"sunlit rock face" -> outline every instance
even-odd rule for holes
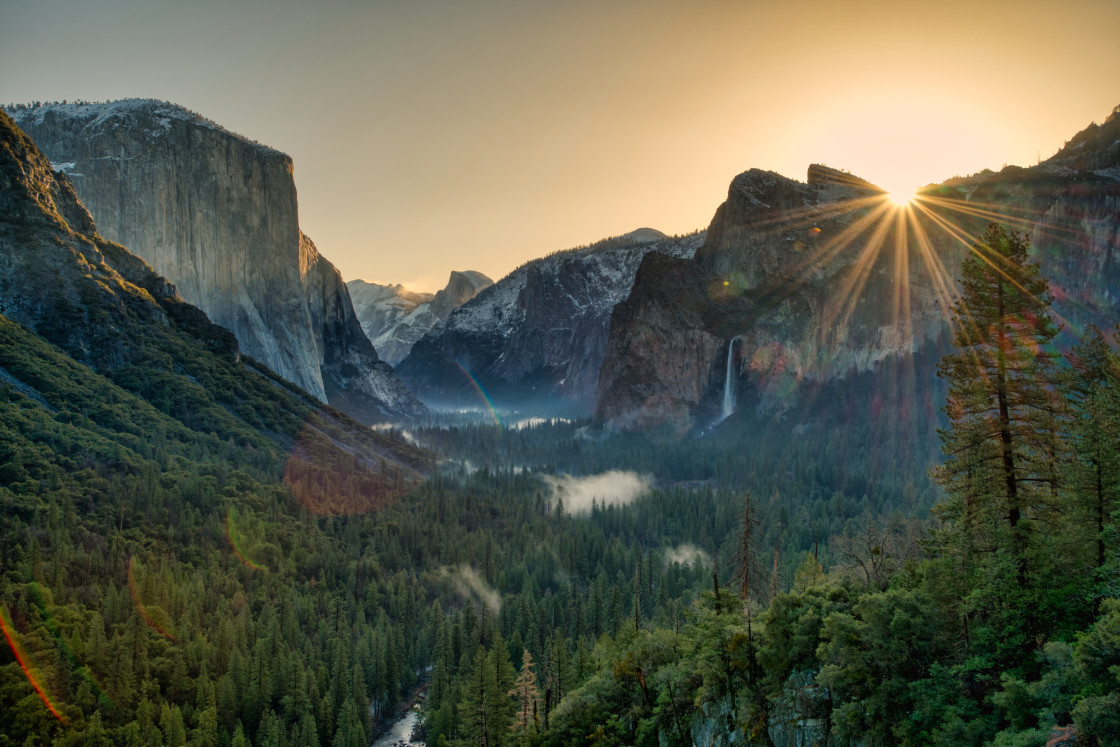
[[[638,266],[646,255],[690,257],[703,240],[702,233],[673,239],[649,228],[587,247],[561,252],[525,264],[451,313],[446,322],[437,326],[416,343],[397,369],[404,380],[428,402],[454,406],[479,406],[483,391],[499,404],[529,405],[573,413],[590,413],[605,349],[611,308],[628,294]]]
[[[435,294],[412,292],[400,285],[381,285],[360,280],[347,281],[356,313],[364,331],[376,348],[381,358],[395,366],[408,355],[413,345],[439,323],[445,321],[454,310],[476,296],[479,292],[494,283],[486,275],[473,271],[452,271],[447,286]]]
[[[212,352],[235,358],[239,352],[230,332],[213,326],[198,310],[183,303],[173,286],[125,248],[105,241],[67,178],[54,171],[46,157],[4,112],[0,112],[0,315],[25,326],[64,350],[70,357],[104,371],[131,365],[137,352],[136,340],[121,331],[149,327],[161,329],[171,325],[171,318],[207,344]],[[46,400],[33,388],[0,366],[0,380],[46,405]]]
[[[969,205],[980,211],[992,211],[1007,217],[1001,221],[1030,237],[1032,254],[1041,265],[1042,274],[1050,280],[1054,303],[1067,343],[1077,337],[1091,323],[1107,331],[1120,320],[1120,113],[1114,112],[1102,125],[1092,125],[1074,136],[1057,154],[1029,170],[1009,166],[998,173],[983,174],[945,189],[947,196],[967,195]]]
[[[800,382],[838,376],[852,370],[866,370],[885,357],[908,353],[943,329],[942,309],[932,283],[920,283],[925,264],[914,250],[896,252],[897,225],[894,212],[880,189],[842,172],[814,165],[805,184],[771,172],[751,170],[735,178],[694,259],[670,262],[646,258],[628,299],[616,307],[600,381],[595,417],[615,428],[640,430],[663,425],[680,434],[718,417],[730,341],[736,339],[732,365],[743,405],[778,413],[788,406],[790,393]],[[911,293],[895,293],[901,282]]]
[[[1109,330],[1120,316],[1120,116],[1116,114],[1078,134],[1054,157],[1030,169],[1010,167],[928,187],[912,208],[894,209],[880,189],[841,171],[812,165],[806,184],[755,169],[736,176],[694,259],[669,261],[649,256],[642,264],[630,296],[615,308],[594,411],[598,421],[617,429],[667,428],[676,434],[707,425],[718,417],[729,341],[737,337],[732,359],[740,408],[779,416],[794,404],[807,383],[841,379],[853,372],[870,370],[888,358],[904,358],[946,334],[961,261],[992,220],[1027,234],[1043,275],[1051,280],[1055,317],[1066,325],[1064,344],[1074,343],[1090,322]],[[932,378],[933,370],[915,372]]]
[[[183,298],[203,309],[211,319],[234,332],[243,351],[320,399],[336,404],[363,418],[422,412],[423,408],[380,361],[355,318],[346,289],[336,271],[300,232],[292,160],[286,155],[233,134],[178,106],[151,100],[132,100],[95,105],[52,105],[12,111],[13,117],[58,168],[67,174],[105,237],[128,246],[176,285]]]

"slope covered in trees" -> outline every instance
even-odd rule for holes
[[[355,426],[239,354],[231,339],[122,248],[104,241],[58,177],[15,128],[1,127],[0,249],[7,273],[0,291],[0,708],[0,744],[273,745],[367,745],[377,718],[389,717],[425,684],[424,726],[429,744],[712,744],[717,739],[756,743],[1040,744],[1073,727],[1082,743],[1116,744],[1120,706],[1116,437],[1120,429],[1120,358],[1111,340],[1092,329],[1065,361],[1052,357],[1045,286],[1022,256],[1023,237],[994,228],[966,268],[953,352],[936,347],[813,393],[780,424],[735,417],[701,438],[667,442],[659,434],[603,438],[577,423],[419,428],[414,436],[448,460],[436,468],[425,450]],[[605,492],[578,506],[568,477],[633,472],[644,487],[627,502]],[[937,409],[947,396],[941,502],[927,472],[936,462],[934,420],[906,414]],[[918,373],[946,353],[941,382]]]
[[[357,606],[331,601],[346,563],[326,562],[336,529],[326,517],[315,531],[317,517],[375,510],[392,504],[430,468],[430,455],[397,439],[371,432],[238,354],[233,337],[176,296],[173,288],[125,249],[102,239],[66,181],[5,115],[0,114],[0,254],[5,274],[0,290],[0,619],[7,644],[0,668],[3,743],[211,744],[290,729],[328,739],[343,734],[363,743],[371,700],[381,709],[398,697],[408,676],[373,679],[393,632],[386,615],[350,630]],[[320,595],[300,594],[301,584],[314,588],[323,580]],[[403,653],[387,671],[407,671]],[[287,692],[308,707],[280,704]]]
[[[950,383],[942,443],[947,458],[935,474],[945,493],[920,552],[882,517],[858,531],[848,529],[830,540],[831,556],[805,556],[787,587],[776,569],[769,590],[757,582],[758,525],[784,523],[774,510],[762,522],[749,497],[741,510],[738,563],[725,572],[713,571],[709,588],[670,627],[641,615],[641,594],[634,596],[633,619],[598,640],[591,653],[595,671],[582,671],[559,705],[550,709],[525,742],[545,744],[890,744],[1044,745],[1076,735],[1078,744],[1120,744],[1120,606],[1116,439],[1120,418],[1120,352],[1093,328],[1062,366],[1050,344],[1058,330],[1049,317],[1047,284],[1027,258],[1025,238],[993,224],[962,268],[964,292],[954,311],[955,351],[945,356],[940,373]]]

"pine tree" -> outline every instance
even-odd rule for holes
[[[739,582],[739,595],[744,604],[749,619],[754,598],[763,596],[762,574],[759,565],[757,545],[757,533],[760,522],[749,489],[744,496],[742,521],[739,538],[735,553],[735,561],[738,569],[735,577]]]
[[[499,702],[506,690],[500,689],[499,678],[494,656],[488,656],[485,649],[479,645],[474,655],[470,675],[463,680],[463,694],[459,709],[463,720],[460,732],[468,744],[490,747],[505,744],[509,718],[504,719]]]
[[[970,614],[981,620],[981,648],[1009,667],[1027,661],[1057,610],[1044,610],[1042,587],[1055,581],[1049,575],[1046,528],[1055,525],[1059,507],[1059,465],[1064,457],[1064,407],[1051,343],[1058,331],[1049,313],[1051,298],[1037,264],[1028,262],[1028,241],[1021,235],[993,223],[962,265],[962,295],[953,308],[953,343],[957,350],[942,359],[938,374],[950,382],[946,412],[951,420],[949,428],[940,432],[945,461],[934,473],[947,495],[937,511],[945,526],[939,535],[943,557],[957,564],[945,574],[948,583],[964,585],[953,592],[966,601],[962,608],[966,632]]]
[[[1106,530],[1118,505],[1117,495],[1120,491],[1120,454],[1115,446],[1120,442],[1120,359],[1097,327],[1092,326],[1076,349],[1071,354],[1066,388],[1072,411],[1071,438],[1076,461],[1073,489],[1076,500],[1084,514],[1094,539],[1095,556],[1091,562],[1099,574],[1107,562]]]
[[[942,358],[938,374],[951,383],[946,411],[952,421],[949,429],[940,432],[946,460],[936,476],[955,504],[941,512],[945,518],[974,521],[978,525],[961,527],[965,532],[981,533],[983,519],[994,519],[1013,533],[1022,531],[1020,520],[1033,518],[1032,508],[1053,505],[1057,487],[1057,464],[1062,450],[1058,431],[1063,406],[1056,393],[1057,371],[1050,343],[1059,331],[1049,314],[1051,298],[1037,264],[1027,262],[1027,238],[993,223],[962,265],[962,295],[953,309],[953,343],[958,351]],[[960,515],[959,508],[982,496],[974,514]]]

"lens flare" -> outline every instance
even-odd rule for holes
[[[54,717],[65,725],[66,720],[52,701],[45,687],[42,674],[27,651],[22,646],[6,607],[0,605],[0,627],[16,659],[17,663],[44,704]]]
[[[502,428],[502,422],[494,405],[489,396],[475,377],[470,372],[467,368],[455,361],[455,364],[467,378],[485,404],[499,429]]]
[[[268,569],[247,557],[243,539],[239,530],[238,523],[239,515],[234,508],[230,507],[227,511],[226,520],[226,530],[227,538],[233,551],[243,564],[252,569],[258,571],[267,571]]]
[[[388,462],[377,455],[385,437],[369,429],[370,452],[350,451],[338,448],[331,435],[329,422],[316,416],[305,424],[290,452],[285,467],[283,482],[286,492],[302,504],[308,511],[317,515],[345,515],[376,512],[394,503],[415,486],[419,479],[419,472],[409,464]],[[242,523],[238,524],[236,514],[229,525],[234,532],[232,541],[252,563],[275,570],[284,563],[283,552],[270,538],[275,536],[267,524],[256,521],[247,511],[240,516]],[[282,491],[275,496],[275,500],[284,500],[286,496]]]
[[[42,617],[43,622],[65,660],[70,664],[72,670],[90,686],[91,691],[101,703],[110,706],[114,705],[89,668],[81,663],[64,638],[50,610],[50,606],[38,582],[34,582],[29,585],[29,589]]]
[[[135,556],[130,556],[129,560],[127,580],[132,600],[137,611],[149,626],[158,633],[169,640],[175,641],[176,637],[173,632],[173,626],[167,612],[158,606],[145,603],[141,595],[140,585],[136,582],[136,563]],[[144,573],[144,569],[141,565],[141,573]]]

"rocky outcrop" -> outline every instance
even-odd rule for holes
[[[598,420],[615,429],[666,427],[678,434],[713,423],[718,414],[729,347],[740,408],[775,416],[789,409],[806,383],[835,381],[909,355],[946,335],[960,262],[970,248],[969,236],[980,236],[988,222],[999,221],[1028,234],[1043,275],[1051,280],[1056,311],[1072,341],[1089,322],[1109,329],[1120,317],[1120,115],[1078,134],[1053,158],[1031,169],[1011,167],[925,189],[916,208],[894,209],[880,189],[847,173],[814,164],[803,184],[769,172],[751,170],[736,177],[692,261],[646,257],[628,298],[614,309],[595,411]]]
[[[778,697],[769,702],[768,736],[774,747],[832,747],[842,742],[831,733],[831,717],[832,703],[827,689],[816,684],[814,671],[800,671],[792,673],[784,684]],[[741,711],[747,705],[742,702],[737,703],[727,694],[717,699],[701,703],[691,722],[691,736],[693,747],[729,747],[733,745],[749,743],[740,720],[741,713],[736,711],[736,704]],[[863,747],[865,741],[857,739],[843,742],[848,747]]]
[[[175,289],[140,262],[122,256],[121,273],[110,264],[106,253],[124,254],[123,249],[105,243],[65,176],[53,173],[50,162],[6,114],[0,111],[0,315],[20,323],[61,348],[77,360],[98,367],[127,364],[131,356],[130,339],[113,332],[129,323],[167,325],[167,312],[155,299],[164,296],[176,301]]]
[[[178,106],[152,100],[131,100],[97,105],[53,105],[13,110],[14,119],[49,157],[54,167],[66,173],[106,238],[128,246],[177,286],[182,296],[236,335],[242,350],[322,400],[346,407],[361,418],[418,413],[423,409],[378,359],[356,322],[343,282],[300,232],[292,161],[287,155],[242,138]],[[396,391],[398,399],[365,399]]]
[[[448,283],[445,288],[437,292],[431,302],[430,310],[439,320],[446,320],[453,311],[475,297],[484,289],[493,285],[493,281],[484,274],[474,271],[452,271]]]
[[[576,413],[590,411],[605,350],[611,308],[628,294],[641,259],[652,254],[689,258],[703,241],[702,233],[673,239],[649,228],[587,247],[561,252],[525,264],[453,312],[446,321],[417,342],[397,371],[427,402],[460,406],[482,404],[483,395],[500,404],[525,405]]]
[[[34,416],[36,433],[64,433],[74,454],[85,454],[86,437],[111,445],[112,460],[98,464],[107,471],[125,473],[144,461],[153,466],[151,440],[189,445],[203,453],[220,445],[262,454],[261,464],[286,464],[287,476],[305,477],[341,464],[367,488],[354,501],[355,510],[368,511],[398,497],[430,469],[430,455],[393,435],[379,433],[322,404],[256,362],[241,357],[233,334],[181,299],[173,285],[124,247],[102,237],[64,174],[52,171],[50,162],[4,111],[0,111],[0,318],[5,330],[0,377],[0,389],[11,387],[35,401],[64,427],[52,429]],[[297,497],[338,506],[333,493],[324,500],[314,488]],[[288,482],[294,494],[307,488],[307,480]],[[81,469],[94,464],[86,453]],[[122,509],[133,497],[121,494]],[[181,464],[172,447],[172,464]]]
[[[435,294],[411,292],[400,285],[386,286],[355,279],[347,283],[358,319],[383,360],[395,365],[406,357],[416,342],[438,324],[446,320],[451,312],[473,298],[483,289],[493,284],[492,280],[483,274],[475,271],[452,271],[447,286]]]
[[[667,263],[651,256],[644,261],[630,296],[614,310],[607,353],[600,376],[596,417],[616,428],[636,430],[665,425],[678,434],[716,419],[729,347],[734,340],[733,367],[744,401],[771,413],[786,408],[790,389],[805,379],[816,380],[869,368],[885,357],[912,352],[927,338],[942,331],[944,323],[937,293],[930,287],[896,297],[892,290],[898,277],[910,277],[923,265],[918,257],[894,252],[897,227],[881,190],[845,173],[814,165],[808,183],[800,183],[771,172],[751,170],[735,178],[694,259]]]
[[[401,381],[387,362],[380,360],[362,329],[354,312],[348,290],[338,270],[319,254],[313,242],[300,233],[300,272],[317,348],[316,352],[327,401],[365,422],[371,422],[382,417],[387,408],[384,403],[393,403],[392,413],[412,416],[422,414],[425,409]]]

